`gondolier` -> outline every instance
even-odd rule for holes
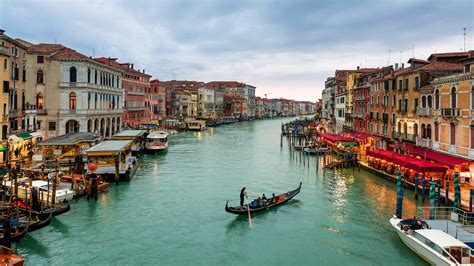
[[[246,190],[245,192],[246,187],[244,187],[241,189],[240,196],[240,206],[243,206],[244,204],[244,197],[248,197],[247,196]]]

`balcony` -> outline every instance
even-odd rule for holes
[[[46,109],[37,109],[37,115],[47,115],[47,113]]]
[[[0,45],[0,54],[7,55],[5,56],[9,56],[11,55],[10,50],[11,52],[11,48],[9,47],[5,47],[7,46]]]
[[[392,137],[399,139],[400,139],[408,141],[415,142],[416,140],[416,135],[407,133],[397,132],[393,132],[392,135]]]
[[[9,114],[8,114],[10,118],[14,118],[18,117],[19,111],[18,109],[10,109],[9,112]]]
[[[433,116],[433,109],[431,108],[417,108],[416,114],[419,116],[429,116],[429,117]]]
[[[432,147],[432,140],[430,139],[416,138],[416,146],[424,147],[429,148],[431,149]]]
[[[443,108],[442,110],[441,108],[441,113],[442,117],[446,118],[450,118],[459,117],[461,112],[459,108]]]

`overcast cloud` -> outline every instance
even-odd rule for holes
[[[357,1],[265,1],[261,0],[247,1],[139,1],[45,0],[30,1],[18,0],[0,0],[0,25],[10,37],[21,38],[34,43],[60,43],[87,55],[118,57],[120,62],[133,62],[137,68],[144,69],[159,80],[181,79],[206,81],[217,80],[237,80],[257,86],[257,95],[272,94],[268,97],[282,97],[313,101],[320,97],[326,77],[333,75],[335,69],[353,69],[357,66],[374,67],[408,60],[412,56],[425,59],[434,52],[459,51],[463,49],[463,27],[467,27],[466,49],[472,48],[472,37],[474,5],[471,0],[417,1],[402,0],[388,1],[361,0]]]

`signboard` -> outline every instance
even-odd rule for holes
[[[33,160],[36,161],[42,161],[43,160],[43,156],[40,154],[35,155],[37,154],[33,155]]]
[[[61,155],[62,154],[62,150],[54,150],[53,153],[55,155]]]

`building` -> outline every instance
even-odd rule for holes
[[[326,80],[325,84],[325,88],[322,93],[322,118],[329,122],[331,122],[334,117],[334,109],[335,101],[334,97],[335,93],[336,81],[334,77],[331,77]]]
[[[255,94],[256,90],[256,87],[248,84],[245,84],[244,91],[244,97],[247,103],[247,113],[243,114],[246,116],[251,119],[254,119],[256,115],[256,98]]]
[[[198,114],[201,118],[210,119],[208,118],[213,118],[215,114],[215,99],[214,88],[205,86],[203,86],[198,89]]]
[[[345,124],[346,102],[346,98],[347,96],[346,91],[346,87],[344,86],[338,86],[336,87],[335,98],[335,111],[334,109],[335,117],[335,133],[339,133],[342,132],[344,124]]]
[[[36,118],[31,115],[26,116],[25,112],[27,108],[25,100],[27,73],[27,61],[26,51],[32,44],[18,39],[14,39],[6,35],[4,30],[0,30],[0,61],[2,65],[0,72],[0,79],[2,82],[2,90],[0,94],[0,101],[2,106],[0,110],[0,119],[2,139],[7,139],[8,134],[24,131],[31,131],[35,130]]]
[[[150,92],[151,98],[150,103],[151,107],[151,111],[153,115],[153,120],[164,120],[166,117],[166,94],[167,94],[165,86],[162,86],[159,80],[155,79],[150,82]]]
[[[124,126],[133,128],[138,127],[142,124],[151,122],[152,117],[152,109],[150,103],[151,99],[150,88],[150,83],[151,75],[145,74],[145,70],[140,71],[134,68],[134,64],[128,63],[121,63],[117,62],[117,58],[110,58],[101,57],[94,59],[103,64],[108,65],[118,70],[123,72],[122,81],[122,87],[124,91],[124,108],[122,116],[122,122]]]
[[[353,122],[353,127],[355,131],[368,132],[369,130],[369,115],[370,109],[369,105],[370,101],[370,80],[374,77],[372,72],[368,72],[360,75],[356,80],[355,86],[353,88],[353,97],[352,95],[353,103],[353,110],[352,114]]]
[[[30,112],[38,116],[36,123],[38,131],[41,131],[46,138],[74,132],[98,132],[105,137],[109,137],[121,128],[121,117],[123,104],[122,71],[106,64],[101,63],[74,50],[58,44],[38,44],[27,48],[27,75],[26,84],[27,88],[25,97],[27,105],[36,107]]]

